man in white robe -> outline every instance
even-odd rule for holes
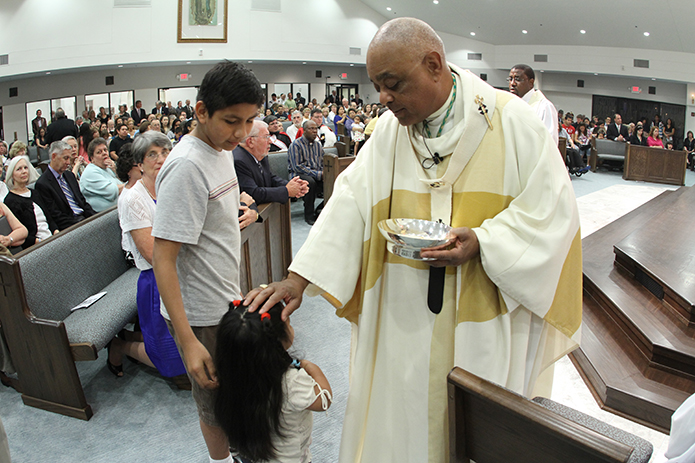
[[[508,93],[497,91],[470,73],[446,63],[442,41],[426,23],[407,17],[386,22],[370,43],[366,68],[383,104],[392,111],[380,117],[373,134],[351,166],[338,177],[332,196],[291,266],[286,280],[250,292],[245,303],[263,312],[282,299],[286,304],[285,317],[298,308],[305,289],[308,295],[321,294],[337,308],[337,314],[353,322],[350,387],[340,451],[340,463],[448,461],[448,439],[446,375],[455,365],[523,394],[531,396],[538,378],[553,362],[577,346],[581,321],[581,243],[576,203],[569,180],[552,138],[528,105]],[[388,218],[438,219],[454,227],[452,245],[423,252],[430,262],[405,259],[386,252],[386,242],[377,229],[378,222]],[[429,267],[446,267],[441,313],[435,314],[427,306]]]
[[[558,144],[558,113],[555,107],[545,96],[541,91],[534,88],[535,80],[535,72],[530,66],[523,64],[517,64],[510,71],[508,79],[509,87],[510,92],[520,97],[531,106],[549,131],[556,145]]]

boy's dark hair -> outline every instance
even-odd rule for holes
[[[262,316],[257,312],[247,312],[246,307],[230,305],[230,309],[222,318],[217,330],[215,360],[219,384],[215,402],[216,419],[227,436],[230,446],[236,449],[242,457],[255,461],[267,461],[277,456],[272,443],[272,435],[282,436],[280,421],[283,398],[283,377],[293,361],[281,343],[289,340],[287,325],[281,318],[283,304],[277,304]]]
[[[260,107],[265,100],[265,96],[258,80],[252,72],[239,63],[227,61],[219,63],[206,73],[198,92],[197,100],[204,103],[208,116],[212,116],[217,111],[240,103],[254,104]]]
[[[134,163],[134,159],[131,148],[133,143],[127,143],[121,147],[118,153],[118,159],[116,163],[116,173],[118,177],[122,182],[127,183],[129,180],[129,173],[132,168]]]
[[[126,126],[127,128],[127,124],[126,124],[122,122],[120,123],[118,123],[115,128],[116,132],[117,132],[122,128],[120,127]]]

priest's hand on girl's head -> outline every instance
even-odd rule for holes
[[[256,288],[249,292],[246,297],[243,304],[248,307],[250,313],[260,308],[259,313],[265,313],[277,303],[283,300],[285,307],[282,312],[282,319],[285,320],[300,306],[304,291],[310,282],[297,274],[291,272],[285,280]]]
[[[453,228],[450,233],[452,237],[450,241],[440,246],[423,249],[421,252],[421,257],[426,258],[432,258],[437,260],[427,262],[433,267],[458,266],[466,262],[479,254],[479,243],[476,235],[469,227]]]

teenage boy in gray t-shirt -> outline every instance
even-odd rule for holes
[[[228,309],[230,301],[241,299],[239,284],[240,237],[238,217],[239,206],[239,188],[234,166],[232,151],[248,134],[264,98],[260,84],[252,73],[237,63],[221,62],[207,73],[200,87],[195,108],[198,124],[192,132],[181,140],[171,152],[158,175],[156,183],[157,205],[152,233],[155,238],[153,257],[153,266],[163,304],[162,309],[186,366],[192,385],[192,393],[198,409],[200,424],[211,462],[233,462],[226,437],[214,418],[214,390],[218,385],[213,361],[215,332],[220,319]]]

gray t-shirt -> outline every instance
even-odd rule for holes
[[[156,183],[157,203],[152,235],[159,238],[182,243],[177,259],[177,268],[183,303],[190,326],[215,326],[227,310],[230,302],[241,297],[239,282],[240,248],[240,232],[238,220],[239,202],[239,188],[231,151],[217,151],[198,138],[189,135],[182,138],[169,155],[158,175]],[[165,318],[170,319],[162,304],[161,312]]]

